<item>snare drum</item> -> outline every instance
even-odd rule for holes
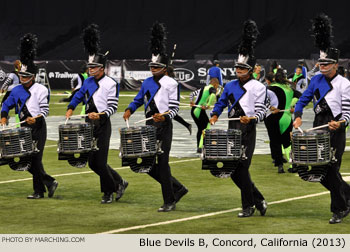
[[[140,126],[136,127],[122,128],[119,130],[120,134],[120,155],[122,159],[122,166],[129,166],[134,172],[141,173],[148,173],[151,169],[155,162],[156,157],[159,147],[156,137],[156,127],[149,125],[145,126]]]
[[[303,180],[313,182],[319,182],[323,179],[327,172],[327,166],[332,160],[332,149],[330,143],[330,134],[328,131],[320,130],[314,130],[316,131],[304,132],[305,133],[297,132],[293,132],[292,137],[292,163],[297,169],[299,175]],[[311,169],[308,167],[311,166]]]
[[[0,159],[2,160],[1,165],[5,164],[9,164],[12,169],[18,171],[24,171],[29,169],[31,165],[31,157],[30,157],[33,153],[37,151],[36,146],[32,139],[31,129],[26,127],[20,127],[22,128],[8,129],[0,131]],[[16,161],[14,160],[20,158]]]
[[[81,168],[85,166],[87,162],[89,153],[91,151],[97,150],[96,141],[93,136],[93,129],[91,124],[87,123],[69,123],[65,124],[59,125],[59,133],[58,152],[59,160],[68,160],[69,164],[75,167]]]
[[[228,177],[234,172],[238,163],[244,156],[244,147],[242,146],[241,139],[242,135],[241,130],[235,129],[222,130],[218,129],[212,129],[208,130],[205,130],[204,137],[204,143],[202,155],[202,170],[210,170],[213,175],[217,177],[223,178]]]

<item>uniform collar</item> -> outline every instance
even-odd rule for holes
[[[98,82],[105,77],[105,72],[101,77],[97,79],[95,77],[95,81]]]
[[[327,82],[331,83],[330,82],[339,75],[338,74],[337,72],[332,78],[328,78],[326,77],[324,78],[328,81]]]

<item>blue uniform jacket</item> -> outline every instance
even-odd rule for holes
[[[300,117],[302,117],[301,116],[303,112],[303,108],[313,99],[314,109],[321,100],[325,97],[328,92],[332,90],[332,86],[331,85],[326,79],[324,75],[320,74],[319,75],[315,75],[311,80],[307,88],[299,99],[295,107],[295,113],[294,111],[295,118]],[[319,97],[317,101],[314,95],[318,89],[320,97]]]

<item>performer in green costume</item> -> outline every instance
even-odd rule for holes
[[[198,128],[197,135],[197,152],[200,153],[203,145],[203,136],[202,132],[206,129],[210,129],[209,119],[205,111],[211,107],[216,101],[216,91],[219,85],[219,80],[216,78],[211,78],[209,83],[210,84],[202,88],[195,91],[190,94],[191,106],[192,106],[191,115]],[[193,97],[197,97],[195,101],[193,101]]]
[[[283,147],[288,160],[291,148],[290,133],[292,130],[292,121],[291,110],[301,95],[301,93],[291,88],[288,83],[285,75],[282,69],[278,69],[275,76],[275,83],[272,83],[268,88],[267,93],[270,112],[268,112],[265,119],[265,123],[268,133],[270,140],[271,158],[275,160],[275,166],[278,167],[278,173],[284,173],[283,164],[283,156],[281,144]],[[290,168],[289,171],[293,171]]]

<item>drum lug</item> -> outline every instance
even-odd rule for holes
[[[333,163],[337,162],[337,160],[335,156],[336,150],[337,149],[331,148],[331,153],[332,157],[331,162]]]
[[[162,154],[163,152],[161,148],[162,144],[162,141],[157,140],[157,154]]]
[[[99,149],[97,146],[97,139],[95,138],[93,138],[92,143],[92,151],[98,151]]]
[[[240,159],[244,160],[248,159],[247,158],[246,154],[245,154],[247,147],[246,148],[243,144],[242,147],[242,158]]]
[[[33,141],[33,151],[35,152],[39,152],[38,148],[37,147],[37,141]]]

